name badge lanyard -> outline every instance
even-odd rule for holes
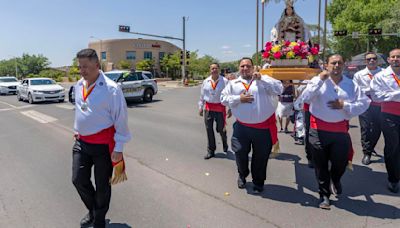
[[[400,81],[394,73],[392,75],[393,79],[394,78],[400,88]]]
[[[85,111],[86,111],[88,107],[88,103],[86,101],[88,96],[90,95],[94,88],[96,84],[94,82],[91,86],[87,87],[85,83],[83,83],[82,91],[83,99],[83,103],[81,107],[82,110]]]
[[[253,78],[248,85],[247,83],[246,83],[242,81],[243,86],[245,87],[246,93],[247,94],[250,88],[252,83],[253,83]]]

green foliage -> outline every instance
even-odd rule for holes
[[[221,65],[221,69],[229,68],[232,72],[234,72],[238,71],[238,61],[234,61],[230,62],[226,62],[219,64]]]
[[[196,52],[192,52],[193,56],[193,59],[191,55],[191,61],[189,69],[192,73],[192,75],[196,75],[205,77],[209,75],[210,71],[210,65],[213,63],[219,63],[219,61],[211,56],[210,55],[206,55],[200,58],[197,58],[197,50]]]
[[[38,74],[43,70],[47,68],[50,64],[50,63],[47,58],[42,55],[35,55],[23,54],[21,58],[18,59],[18,74],[22,76],[23,77],[30,74]]]
[[[141,61],[140,61],[136,63],[136,67],[134,67],[138,70],[148,71],[152,71],[152,70],[154,66],[155,65],[154,60],[146,59]]]
[[[17,58],[15,58],[8,60],[4,60],[0,61],[0,76],[8,76],[6,75],[12,76],[16,76],[16,64],[18,60]]]
[[[122,70],[131,69],[132,66],[132,62],[126,60],[122,60],[117,64],[117,68]]]
[[[167,77],[172,77],[170,78],[175,79],[179,76],[177,75],[181,75],[180,71],[181,67],[180,62],[180,52],[178,51],[170,55],[165,55],[161,61],[160,60],[160,65],[161,71],[165,73]]]
[[[368,29],[375,28],[382,28],[384,33],[400,33],[400,26],[398,22],[400,15],[400,0],[335,0],[330,3],[328,7],[328,18],[331,22],[334,30],[347,30],[350,35],[353,32],[358,32],[361,34],[368,34]],[[387,53],[392,49],[400,46],[400,38],[392,36],[362,36],[358,39],[353,39],[350,37],[333,37],[332,47],[333,51],[342,54],[346,59],[357,54],[367,51],[367,46],[371,50],[383,53]]]

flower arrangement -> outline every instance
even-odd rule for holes
[[[319,45],[317,44],[312,45],[312,43],[308,44],[302,41],[295,42],[285,41],[275,43],[271,42],[266,42],[265,49],[262,55],[264,58],[272,60],[287,59],[308,59],[309,62],[313,62],[315,57],[319,54]]]

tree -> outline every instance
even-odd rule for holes
[[[180,66],[181,68],[180,61],[180,52],[178,51],[172,54],[165,55],[161,61],[160,62],[160,68],[162,72],[165,72],[167,77],[171,77],[173,79],[177,78],[178,75],[180,75],[179,72]]]
[[[123,69],[131,69],[132,67],[132,62],[126,60],[122,60],[117,64],[117,68],[122,70]]]
[[[44,55],[35,55],[23,54],[21,58],[18,59],[18,71],[21,76],[24,77],[30,74],[38,74],[43,70],[48,68],[50,64],[48,58],[43,56]]]
[[[140,60],[137,64],[136,62],[136,69],[138,70],[151,71],[153,68],[155,64],[154,61],[155,60],[145,59],[141,61]]]
[[[400,33],[400,26],[398,22],[398,19],[400,15],[400,0],[335,0],[330,3],[328,7],[328,18],[335,30],[347,30],[350,34],[353,32],[359,32],[362,34],[368,34],[368,30],[372,28],[382,28],[384,33]],[[332,47],[334,51],[341,54],[346,58],[348,58],[356,54],[361,53],[373,48],[378,52],[387,53],[392,49],[399,46],[400,42],[400,38],[391,36],[364,36],[357,39],[353,39],[349,37],[333,37]]]
[[[230,62],[226,62],[219,64],[221,65],[221,69],[225,69],[228,68],[233,72],[239,71],[238,70],[238,61],[232,61]]]

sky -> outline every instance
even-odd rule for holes
[[[126,39],[133,38],[156,39],[155,38],[119,32],[118,25],[128,25],[135,32],[182,38],[182,20],[183,16],[187,17],[186,26],[186,49],[192,51],[198,51],[199,56],[210,55],[222,62],[237,60],[245,56],[250,56],[256,51],[256,0],[128,0],[0,0],[0,20],[2,24],[2,31],[0,35],[0,60],[8,59],[21,56],[25,53],[32,55],[40,54],[48,58],[52,67],[71,65],[75,54],[80,50],[88,47],[88,43],[100,39]],[[318,24],[318,0],[298,0],[294,5],[296,13],[301,16],[306,24]],[[278,3],[272,1],[265,6],[265,27],[264,42],[270,39],[270,32],[272,28],[278,21],[282,12],[285,8],[284,1]],[[261,50],[261,3],[260,5],[259,40]],[[178,46],[182,48],[182,41],[165,40]],[[323,24],[323,17],[321,17],[321,27]]]

